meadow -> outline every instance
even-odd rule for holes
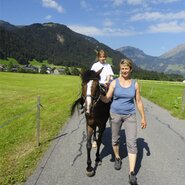
[[[172,115],[180,119],[185,119],[185,83],[179,82],[156,81],[148,80],[139,80],[140,88],[141,95],[146,98],[164,108],[168,110],[171,114]]]
[[[70,108],[72,103],[79,95],[81,85],[80,78],[76,76],[53,75],[49,75],[18,73],[0,73],[0,104],[1,102],[0,111],[0,180],[0,184],[4,185],[19,184],[23,183],[35,168],[37,163],[51,143],[50,141],[57,136],[63,125],[66,123],[70,116]],[[36,131],[37,107],[37,97],[40,96],[41,103],[40,134],[40,147],[37,146]]]
[[[70,108],[74,100],[79,96],[81,88],[81,82],[79,76],[53,75],[32,74],[24,73],[10,73],[0,72],[0,79],[0,128],[0,184],[5,185],[13,185],[11,184],[19,185],[24,183],[37,166],[39,161],[52,142],[57,136],[64,125],[70,117]],[[182,106],[183,94],[185,90],[185,84],[182,83],[166,82],[148,81],[139,80],[142,96],[165,108],[170,111],[172,115],[185,120],[185,111],[182,111]],[[41,124],[40,131],[40,146],[37,146],[36,132],[37,110],[37,97],[40,96],[41,102],[41,115],[40,124]]]

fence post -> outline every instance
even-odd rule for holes
[[[37,122],[37,146],[41,145],[40,144],[40,96],[38,96],[37,99],[37,120],[36,118]]]
[[[182,111],[183,113],[185,106],[184,108],[185,104],[185,89],[182,96]]]

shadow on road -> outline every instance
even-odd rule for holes
[[[141,167],[141,165],[144,153],[144,148],[146,151],[146,155],[149,156],[151,155],[150,150],[150,149],[147,142],[144,142],[146,141],[142,138],[138,138],[137,141],[138,152],[137,157],[136,166],[135,170],[136,174],[138,173]]]
[[[107,156],[110,155],[111,155],[110,161],[112,162],[116,160],[115,159],[112,147],[111,138],[111,128],[109,127],[107,127],[104,132],[102,140],[102,145],[104,145],[104,146],[101,151],[101,157],[102,159]],[[126,139],[125,135],[125,131],[123,130],[121,130],[120,137],[121,135],[120,142],[120,146],[119,151],[120,149],[120,155],[121,159],[126,158],[127,156]]]
[[[115,159],[112,147],[111,140],[111,128],[109,127],[108,126],[105,130],[103,135],[101,149],[102,147],[101,154],[101,159],[102,159],[110,155],[111,156],[110,161],[113,162],[115,161]],[[146,150],[146,155],[149,156],[151,155],[150,150],[150,149],[147,142],[145,142],[144,138],[138,138],[137,141],[137,145],[138,149],[136,165],[135,170],[136,174],[138,173],[141,167],[143,157],[144,153],[144,150]],[[126,140],[125,131],[123,130],[121,130],[120,147],[120,156],[122,160],[128,156],[126,144]]]
[[[113,162],[115,161],[114,153],[112,148],[111,137],[111,128],[107,126],[103,134],[102,141],[100,148],[100,156],[101,160],[106,157],[110,155],[110,161]],[[144,150],[146,150],[146,155],[149,156],[151,155],[150,149],[147,142],[145,142],[144,138],[138,138],[137,141],[137,149],[138,147],[137,159],[135,169],[135,171],[136,175],[139,171],[140,170],[144,153],[145,153]],[[125,131],[126,130],[122,129],[120,135],[120,144],[119,146],[120,156],[122,160],[128,156],[127,148],[126,144],[126,140]],[[99,165],[101,165],[101,162],[95,164],[94,168],[95,174]]]

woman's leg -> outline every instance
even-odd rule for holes
[[[119,159],[120,158],[119,151],[119,146],[120,145],[117,144],[113,145],[113,149],[114,153],[116,159]]]
[[[121,116],[114,113],[110,113],[110,121],[112,136],[112,145],[115,156],[115,158],[120,158],[119,153],[119,148],[120,132],[122,124],[121,120]]]
[[[136,154],[128,153],[129,161],[129,168],[130,166],[129,175],[132,171],[133,173],[135,169],[136,159]]]
[[[120,115],[114,114],[111,113],[110,116],[111,127],[112,133],[112,145],[115,157],[115,162],[114,167],[116,170],[120,170],[121,168],[122,161],[121,160],[119,153],[119,148],[120,132],[122,124],[121,117]]]
[[[137,153],[137,146],[136,142],[137,136],[137,126],[136,115],[134,114],[130,116],[125,119],[125,129],[126,139],[128,154],[129,161],[129,165],[130,169],[129,168],[129,173],[132,172],[134,172],[135,168]]]

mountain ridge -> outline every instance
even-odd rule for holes
[[[22,25],[16,26],[4,21],[0,21],[0,59],[14,58],[20,64],[24,65],[28,65],[29,61],[36,60],[42,63],[45,59],[50,64],[58,65],[61,66],[76,67],[84,69],[91,68],[92,64],[96,61],[96,55],[98,50],[102,49],[106,51],[108,57],[107,60],[112,66],[113,70],[115,74],[119,74],[119,64],[121,59],[126,57],[124,54],[117,50],[111,48],[103,43],[101,43],[92,37],[87,36],[73,31],[65,25],[57,23],[50,22],[44,23],[34,23],[30,25]],[[182,76],[178,75],[166,75],[162,73],[158,73],[154,70],[151,72],[146,70],[140,69],[133,59],[133,69],[132,77],[138,79],[168,80],[172,80],[177,79],[178,81],[182,79]],[[145,58],[144,52],[142,53],[140,49],[140,58]]]
[[[153,71],[162,72],[169,74],[179,74],[184,76],[185,78],[185,44],[181,44],[176,47],[166,52],[158,57],[154,56],[151,56],[146,54],[141,50],[137,48],[129,46],[124,46],[117,49],[119,51],[125,55],[133,60],[137,66],[145,70]]]
[[[20,26],[16,26],[4,21],[0,21],[0,42],[2,43],[0,47],[0,58],[13,57],[22,64],[27,64],[29,60],[35,59],[39,61],[47,60],[51,63],[57,65],[61,65],[81,67],[89,68],[94,62],[96,58],[96,50],[100,49],[104,49],[111,58],[113,67],[118,71],[119,66],[119,62],[121,59],[126,57],[123,54],[111,48],[91,37],[80,34],[73,31],[65,25],[51,22],[45,23],[34,23],[30,25]]]
[[[161,58],[169,58],[173,57],[178,54],[185,51],[185,44],[181,44],[172,49],[166,52],[159,57]]]

